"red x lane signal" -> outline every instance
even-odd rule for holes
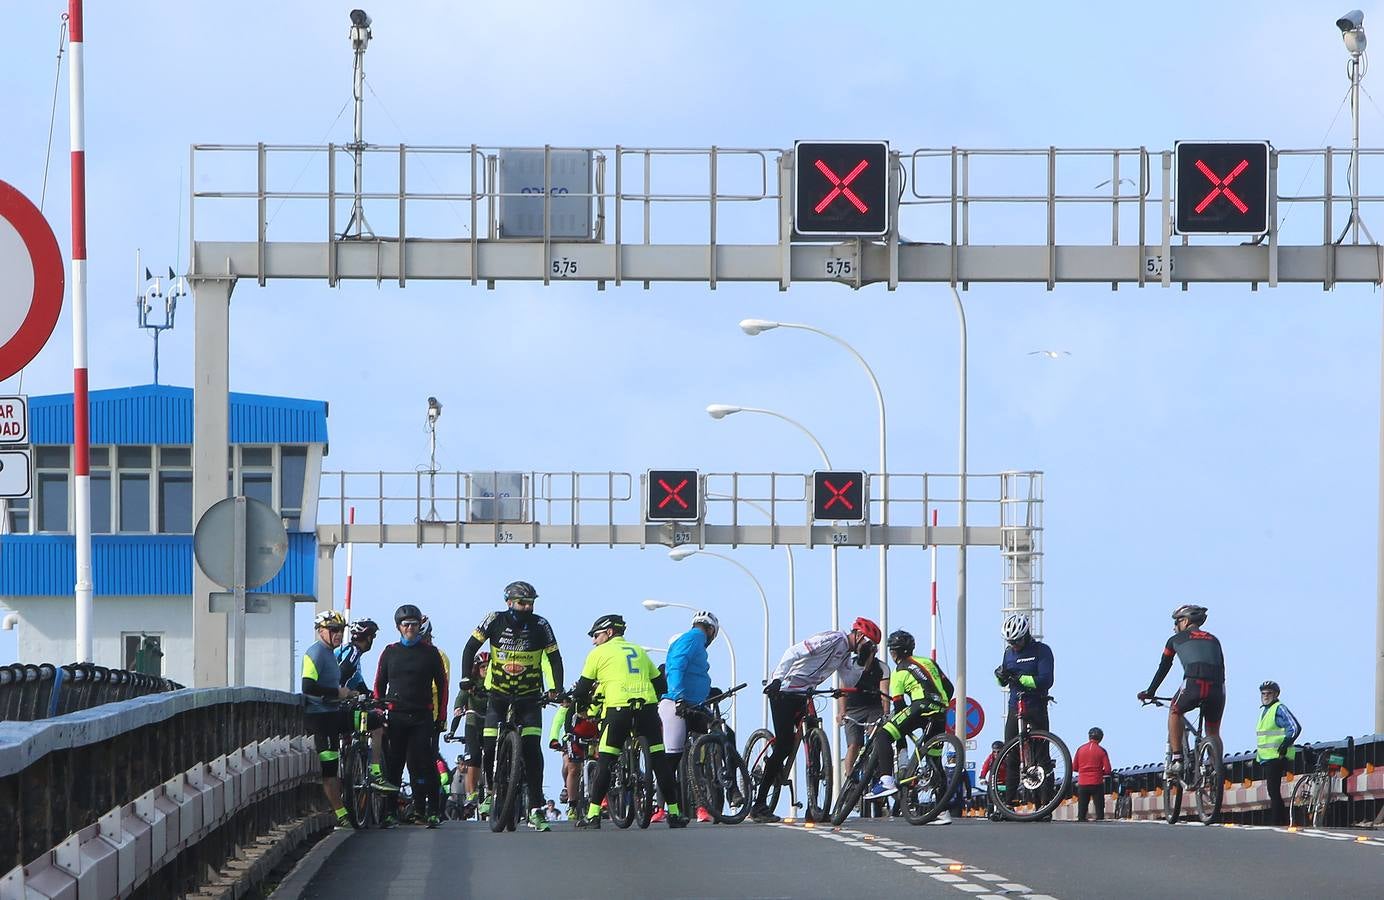
[[[813,516],[814,520],[859,521],[865,519],[867,508],[864,492],[865,473],[861,471],[818,471],[813,473]]]
[[[1178,142],[1175,146],[1176,193],[1175,198],[1175,232],[1181,234],[1265,234],[1269,226],[1269,176],[1271,147],[1267,141],[1252,142]]]
[[[890,231],[889,190],[890,155],[888,143],[879,141],[797,141],[794,146],[794,229],[797,236],[882,236]]]
[[[649,470],[646,477],[646,521],[697,521],[700,516],[700,490],[699,473],[695,470]]]

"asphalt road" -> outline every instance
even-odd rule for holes
[[[820,898],[899,897],[1058,900],[1210,897],[1215,898],[1384,897],[1384,840],[1361,833],[1289,832],[1279,829],[1124,822],[1016,824],[964,819],[944,827],[913,827],[900,820],[851,821],[841,830],[793,825],[692,826],[681,832],[659,826],[621,831],[607,824],[599,833],[580,832],[561,822],[545,835],[527,829],[497,836],[477,823],[448,823],[435,831],[409,826],[383,832],[339,833],[318,845],[274,896],[286,900],[302,898],[506,897],[511,898]]]

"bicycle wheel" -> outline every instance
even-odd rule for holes
[[[867,746],[858,754],[851,772],[844,777],[841,789],[831,814],[830,821],[833,826],[840,826],[859,802],[864,791],[873,781],[875,769],[873,755]]]
[[[943,810],[947,809],[963,775],[964,767],[964,745],[953,733],[941,732],[924,741],[908,741],[913,751],[906,770],[900,770],[896,777],[903,799],[903,815],[911,825],[923,825],[935,819]],[[949,769],[942,763],[949,751],[954,754],[956,764]]]
[[[1071,783],[1071,757],[1068,748],[1056,735],[1043,731],[1036,730],[1010,738],[998,752],[995,764],[996,769],[1006,773],[1006,791],[995,791],[995,803],[1002,816],[1015,821],[1032,821],[1048,816],[1068,793]]]
[[[1132,798],[1128,793],[1118,796],[1115,803],[1114,816],[1117,819],[1132,819]]]
[[[657,787],[648,740],[641,736],[634,743],[632,759],[634,765],[635,801],[636,820],[640,829],[648,829],[657,803],[656,799]]]
[[[743,757],[749,771],[754,796],[758,796],[763,778],[765,766],[775,747],[775,735],[771,730],[759,729],[752,733],[746,745]],[[766,808],[773,810],[777,805],[782,785],[782,775],[777,783],[769,786],[765,802]]]
[[[820,728],[812,728],[804,738],[806,761],[806,799],[805,822],[824,822],[831,816],[834,783],[831,750],[825,731]]]
[[[359,830],[367,828],[370,820],[372,792],[368,759],[368,749],[364,746],[353,743],[342,758],[340,777],[343,804],[347,810],[348,818],[353,828]]]
[[[504,831],[510,826],[513,816],[516,791],[522,775],[522,758],[519,733],[510,729],[497,740],[495,751],[495,768],[491,786],[492,800],[489,823],[492,832],[499,833]]]
[[[517,826],[526,822],[529,810],[533,807],[530,802],[527,781],[521,759],[516,784],[510,817],[505,830],[512,832],[516,830]]]
[[[618,828],[627,829],[632,825],[636,814],[635,801],[636,784],[633,772],[632,748],[627,745],[621,752],[612,767],[608,803],[611,820]]]
[[[1198,817],[1203,824],[1212,824],[1216,819],[1221,809],[1224,786],[1224,766],[1220,739],[1208,735],[1197,746],[1195,753],[1196,791],[1196,801]]]
[[[1289,802],[1290,824],[1295,827],[1305,827],[1315,824],[1314,820],[1318,818],[1316,797],[1318,792],[1316,787],[1317,779],[1314,773],[1310,773],[1298,779],[1294,786]]]

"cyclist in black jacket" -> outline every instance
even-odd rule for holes
[[[387,776],[392,783],[399,783],[406,761],[413,785],[413,797],[422,799],[422,812],[430,829],[440,825],[440,784],[436,761],[436,737],[444,730],[447,705],[448,683],[441,655],[435,647],[421,639],[420,631],[424,618],[416,605],[406,603],[396,610],[395,621],[401,636],[400,641],[386,647],[378,661],[375,685],[376,696],[386,700],[389,709],[386,727]],[[433,709],[434,688],[438,707]]]
[[[1165,773],[1170,776],[1177,776],[1181,769],[1182,715],[1200,706],[1208,735],[1217,737],[1225,703],[1225,667],[1221,644],[1215,636],[1201,628],[1206,620],[1208,611],[1206,607],[1185,603],[1172,613],[1175,632],[1165,645],[1159,666],[1148,688],[1137,695],[1141,701],[1153,696],[1171,668],[1174,656],[1181,662],[1184,670],[1184,682],[1175,695],[1169,709],[1168,726],[1170,756]]]

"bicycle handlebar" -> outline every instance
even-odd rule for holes
[[[1160,697],[1151,695],[1141,700],[1141,705],[1146,706],[1151,705],[1161,707],[1171,703],[1173,698],[1167,697]]]

